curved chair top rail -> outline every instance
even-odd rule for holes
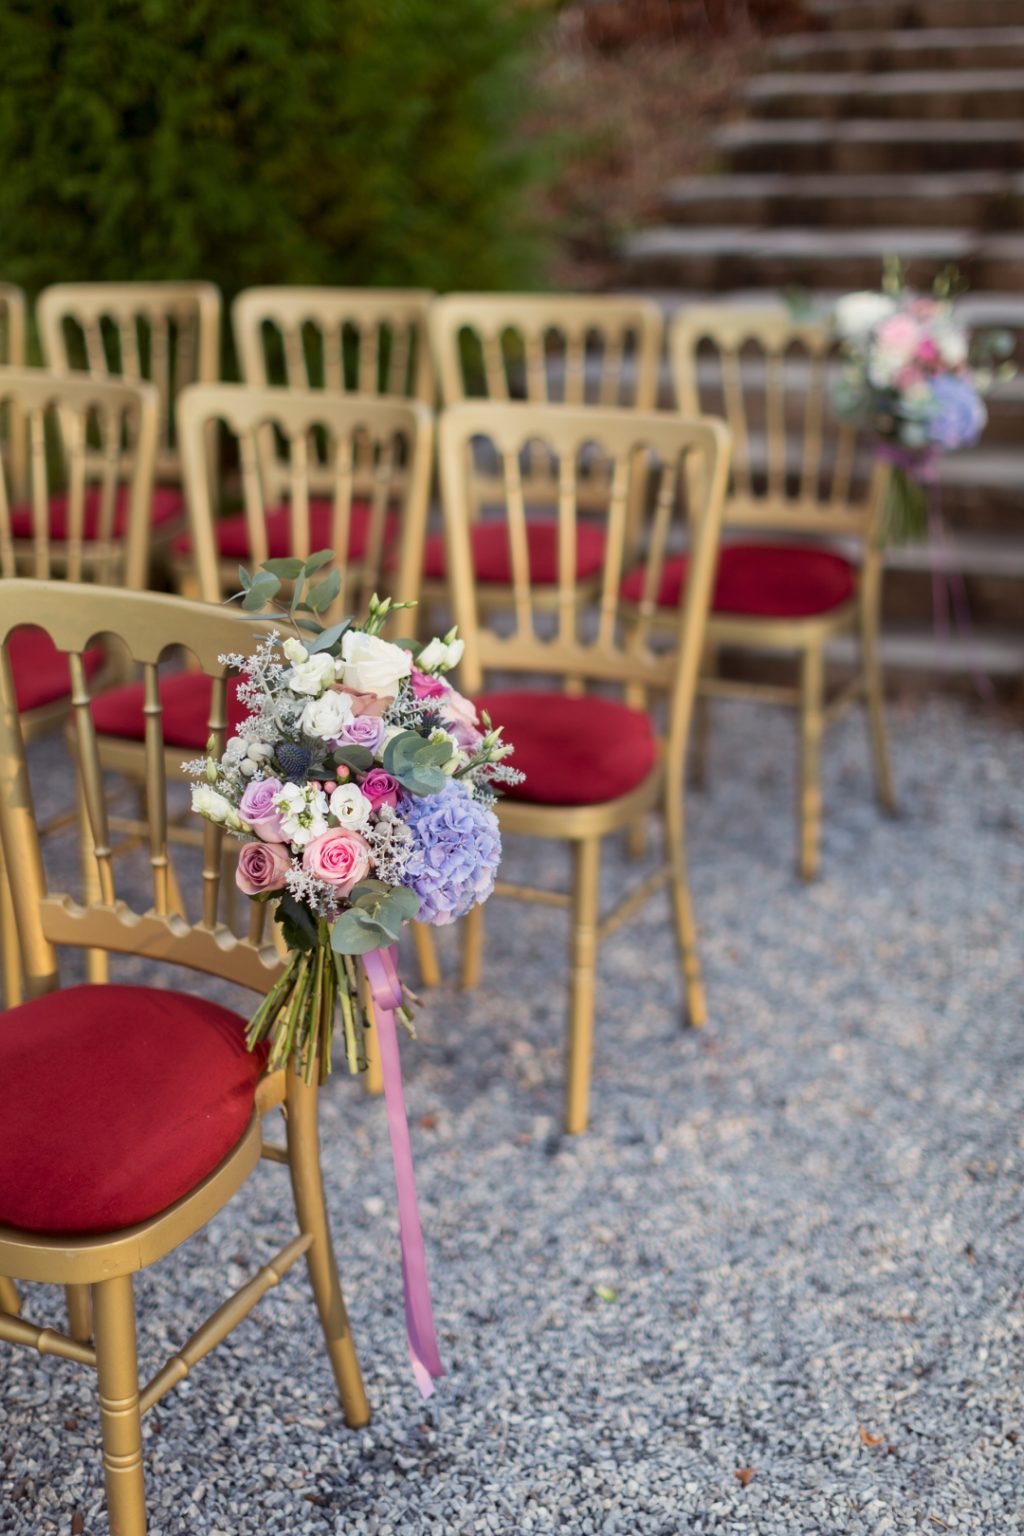
[[[334,608],[348,612],[375,589],[407,602],[417,599],[428,505],[434,418],[423,402],[387,397],[242,385],[194,385],[183,391],[178,404],[179,432],[199,590],[211,602],[222,597],[209,460],[215,450],[210,431],[220,422],[236,438],[248,542],[253,565],[268,559],[267,514],[286,506],[290,529],[289,552],[304,558],[311,553],[316,495],[330,502],[330,545],[338,555],[343,582]],[[365,520],[357,557],[351,559],[355,518]]]
[[[867,536],[884,501],[888,471],[861,451],[860,433],[830,410],[829,393],[838,345],[827,322],[796,319],[777,309],[710,304],[682,309],[669,328],[669,356],[678,406],[686,414],[708,410],[726,417],[734,441],[732,484],[726,510],[726,523],[791,532]]]
[[[41,369],[0,368],[0,408],[9,407],[28,450],[28,490],[24,501],[14,468],[0,478],[0,575],[11,578],[28,565],[37,578],[46,578],[59,569],[72,581],[80,581],[88,573],[110,581],[116,572],[131,590],[146,586],[159,399],[155,387],[145,382],[56,373]],[[55,537],[55,493],[64,498],[63,537]],[[61,485],[53,485],[55,470]]]
[[[326,387],[333,390],[412,397],[432,407],[435,393],[427,320],[433,296],[430,290],[280,286],[251,288],[240,293],[231,305],[233,332],[244,379],[251,384],[268,385],[274,371],[292,388]]]
[[[482,391],[469,389],[469,344],[476,344],[478,381],[486,398],[503,401],[516,396],[532,401],[651,408],[656,405],[663,330],[662,314],[656,302],[639,297],[613,295],[452,293],[437,299],[431,309],[431,332],[443,403],[450,405]]]
[[[173,402],[183,386],[194,381],[216,381],[220,375],[221,295],[213,284],[202,281],[175,282],[114,282],[60,283],[46,288],[39,296],[36,309],[44,355],[52,368],[64,370],[85,368],[94,375],[150,379],[158,389],[161,403],[157,467],[159,476],[178,479],[179,467],[174,436]]]
[[[670,693],[673,736],[686,729],[696,683],[703,626],[710,599],[728,469],[729,435],[725,425],[714,419],[687,420],[668,413],[470,401],[447,410],[440,420],[440,456],[455,612],[465,642],[464,675],[468,690],[478,691],[488,670],[651,687]],[[505,489],[495,512],[506,527],[512,574],[511,616],[484,609],[474,583],[467,507],[472,495],[471,447],[483,439],[499,459]],[[559,491],[555,513],[544,520],[552,530],[557,552],[557,596],[542,610],[530,579],[530,517],[524,494],[524,468],[539,451],[547,456]],[[666,555],[686,545],[689,569],[680,600],[677,644],[667,650],[655,644],[657,600]],[[584,579],[578,568],[578,532],[585,525],[602,533],[600,568]],[[596,476],[608,491],[600,513],[584,494],[587,480]]]
[[[25,356],[27,303],[23,289],[13,284],[0,282],[0,321],[2,325],[0,333],[3,343],[3,360],[12,365],[19,366],[24,364]]]
[[[169,875],[167,783],[158,667],[165,654],[183,646],[212,683],[207,723],[220,751],[226,731],[227,654],[250,651],[264,625],[244,622],[237,613],[163,594],[133,593],[115,588],[21,579],[0,581],[0,831],[19,929],[29,996],[51,990],[58,984],[56,945],[85,946],[186,966],[262,992],[273,979],[282,963],[265,930],[266,907],[252,903],[247,936],[236,935],[222,919],[223,828],[195,819],[202,839],[202,914],[195,922],[173,908],[173,883]],[[11,632],[26,625],[42,628],[69,659],[75,766],[94,851],[98,896],[92,900],[52,886],[44,869],[7,645]],[[131,903],[118,894],[114,871],[127,873],[128,859],[112,859],[107,797],[91,710],[88,655],[103,636],[115,636],[143,676],[146,717],[145,753],[148,890]]]

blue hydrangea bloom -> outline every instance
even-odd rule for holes
[[[473,799],[467,787],[453,780],[437,795],[401,797],[401,815],[412,831],[412,851],[402,881],[418,895],[421,904],[416,920],[439,926],[463,917],[473,906],[487,899],[493,890],[501,852],[499,824],[494,811]]]
[[[940,375],[931,381],[932,400],[927,422],[928,439],[939,448],[949,451],[968,446],[977,441],[987,420],[987,411],[975,388],[968,379],[953,375]]]

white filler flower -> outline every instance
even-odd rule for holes
[[[280,812],[283,831],[289,842],[298,847],[303,847],[328,829],[327,817],[328,807],[327,797],[322,790],[311,784],[303,786],[290,783],[283,785],[281,793],[274,797],[273,806]]]

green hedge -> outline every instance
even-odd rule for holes
[[[112,0],[7,0],[0,10],[0,278],[36,289],[54,280],[206,277],[230,293],[255,282],[495,287],[534,281],[540,252],[523,210],[523,190],[538,170],[537,154],[517,140],[516,125],[528,94],[531,14],[500,0]]]

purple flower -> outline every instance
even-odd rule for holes
[[[932,404],[927,423],[929,440],[942,450],[949,451],[968,446],[977,441],[987,420],[987,411],[973,384],[966,378],[955,375],[939,375],[931,381]]]
[[[242,818],[263,842],[280,843],[287,841],[279,812],[273,804],[275,797],[280,794],[283,787],[281,782],[274,777],[248,783],[239,803],[239,812]]]
[[[401,797],[401,815],[412,831],[412,850],[403,880],[421,900],[417,920],[439,926],[449,924],[489,897],[492,891],[501,854],[499,823],[493,811],[474,800],[466,787],[452,779],[438,795]]]
[[[338,745],[349,744],[364,746],[372,752],[378,751],[384,739],[386,727],[381,717],[365,714],[350,717],[343,726],[337,739]]]

